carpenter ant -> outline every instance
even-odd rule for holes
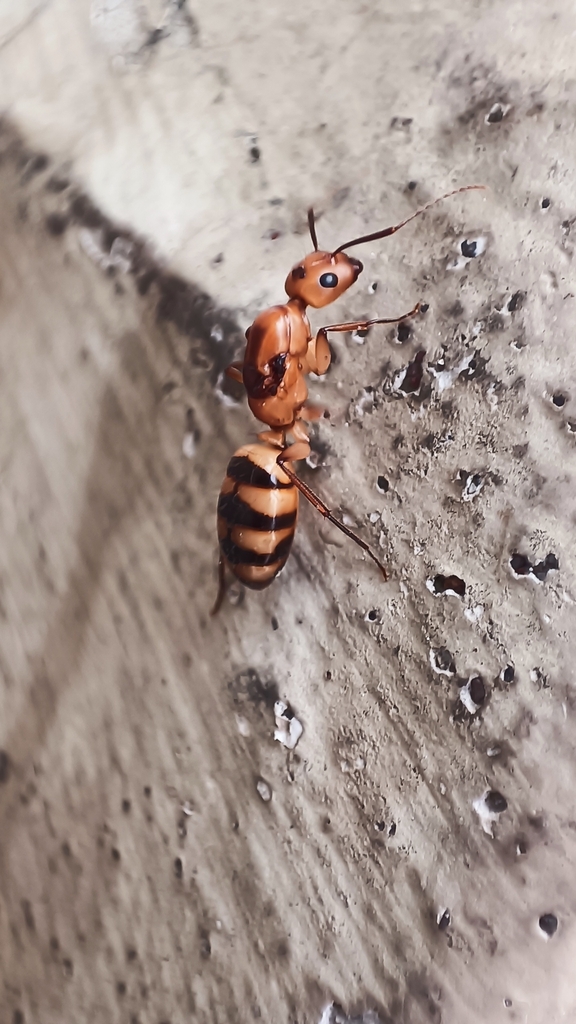
[[[378,566],[385,580],[387,571],[368,545],[335,517],[322,500],[296,474],[290,464],[306,458],[310,453],[309,437],[304,424],[320,417],[324,411],[308,403],[307,373],[326,374],[331,360],[327,333],[365,330],[374,325],[399,323],[417,314],[420,304],[402,316],[334,324],[321,328],[313,338],[305,307],[321,308],[331,303],[355,283],[363,269],[363,264],[343,251],[353,246],[387,237],[441,201],[460,192],[485,187],[473,185],[454,190],[423,207],[397,225],[346,242],[331,252],[319,250],[313,210],[308,210],[308,223],[314,251],[293,267],[284,283],[289,302],[264,310],[246,332],[247,343],[243,363],[234,363],[225,371],[229,377],[244,384],[250,409],[258,420],[270,428],[258,434],[258,442],[241,447],[231,458],[218,500],[217,527],[220,547],[218,596],[211,614],[216,614],[224,598],[226,565],[247,588],[262,589],[269,585],[283,567],[288,557],[295,532],[299,491],[327,519],[363,549]]]

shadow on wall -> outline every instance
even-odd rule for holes
[[[127,301],[141,303],[142,332],[118,330],[119,365],[104,386],[92,446],[92,456],[74,544],[77,559],[69,573],[65,590],[46,626],[43,648],[29,666],[30,692],[24,708],[4,741],[5,751],[0,751],[0,782],[8,782],[12,774],[23,776],[52,727],[60,700],[79,666],[94,603],[110,546],[138,517],[161,513],[170,507],[182,480],[182,435],[170,430],[166,444],[159,416],[162,400],[180,385],[166,379],[166,370],[182,384],[183,397],[201,406],[213,429],[215,456],[222,446],[222,466],[230,446],[220,404],[214,400],[214,386],[244,340],[232,315],[219,307],[202,289],[161,267],[140,237],[112,223],[75,184],[53,167],[47,155],[30,151],[11,122],[3,118],[0,122],[0,163],[6,207],[13,206],[20,224],[14,237],[24,238],[28,253],[33,249],[25,237],[40,221],[51,239],[58,240],[69,230],[75,229],[81,246],[96,265],[93,274],[110,278],[110,299],[125,292],[119,279],[127,274],[134,278],[137,293]],[[10,785],[1,793],[0,816],[3,822],[4,852],[10,848],[6,831],[19,798]],[[35,271],[40,282],[45,274],[46,234],[38,245],[38,264],[30,263],[25,286],[33,294]],[[131,604],[129,579],[119,573],[117,586]],[[194,421],[193,409],[182,409],[183,431]],[[173,552],[172,569],[180,573],[179,552]],[[204,494],[204,504],[217,495],[215,480],[215,487]],[[70,276],[75,277],[74,260],[66,260]],[[62,317],[71,317],[63,295]],[[82,295],[78,295],[78,316],[82,316]],[[130,609],[138,622],[137,602]],[[183,337],[176,338],[171,326]]]

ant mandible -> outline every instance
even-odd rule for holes
[[[218,501],[217,528],[220,547],[218,595],[211,614],[218,612],[226,590],[225,566],[247,587],[259,590],[269,585],[286,563],[295,532],[299,491],[322,515],[369,554],[387,580],[386,569],[365,541],[344,525],[296,473],[290,464],[307,458],[311,449],[305,424],[319,418],[324,410],[308,403],[307,373],[326,374],[331,360],[327,334],[369,329],[373,325],[398,323],[417,314],[420,304],[401,316],[333,324],[321,328],[313,338],[305,307],[321,308],[333,302],[357,281],[364,265],[343,250],[389,236],[444,199],[464,191],[484,188],[478,184],[459,188],[427,204],[397,225],[350,240],[331,252],[319,250],[313,210],[308,210],[308,223],[314,251],[293,267],[284,283],[289,302],[262,311],[246,332],[246,348],[243,363],[234,363],[225,371],[229,377],[244,384],[252,414],[269,428],[258,434],[258,442],[241,446],[230,461]]]

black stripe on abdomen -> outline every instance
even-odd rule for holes
[[[272,553],[259,553],[246,549],[240,547],[233,542],[229,536],[222,538],[220,544],[222,552],[230,565],[238,565],[267,566],[283,559],[285,560],[288,556],[293,539],[293,534],[281,540]]]
[[[291,527],[296,523],[297,510],[276,516],[270,516],[255,510],[242,500],[238,493],[226,493],[220,495],[217,512],[219,516],[231,526],[244,526],[257,530],[271,532]]]
[[[285,489],[293,486],[291,482],[284,483],[264,469],[254,463],[246,456],[239,456],[235,455],[230,461],[227,470],[227,475],[237,482],[251,485],[257,487],[270,489],[275,488]]]

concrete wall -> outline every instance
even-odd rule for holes
[[[30,0],[0,6],[0,281],[0,587],[0,1021],[4,1024],[244,1022],[327,1024],[351,1017],[384,1024],[539,1024],[572,1020],[576,1011],[574,897],[574,501],[576,406],[573,325],[574,112],[573,5],[526,3],[231,3]],[[305,507],[288,567],[268,592],[242,594],[235,587],[216,620],[207,615],[216,591],[215,501],[229,456],[256,428],[244,404],[223,400],[218,377],[259,309],[280,300],[286,271],[308,250],[305,210],[315,204],[321,243],[329,246],[393,222],[451,188],[479,181],[489,187],[448,200],[392,238],[357,250],[367,269],[354,290],[312,322],[400,314],[420,300],[429,307],[399,339],[396,328],[374,328],[361,345],[345,334],[334,341],[336,364],[311,390],[332,412],[313,439],[317,456],[302,474],[380,552],[392,571],[385,585],[372,564]],[[274,699],[288,699],[305,730],[293,753],[274,740]],[[401,391],[401,373],[424,350],[419,393]],[[465,583],[464,597],[432,592],[451,574]],[[538,924],[544,914],[559,922],[551,938]]]

